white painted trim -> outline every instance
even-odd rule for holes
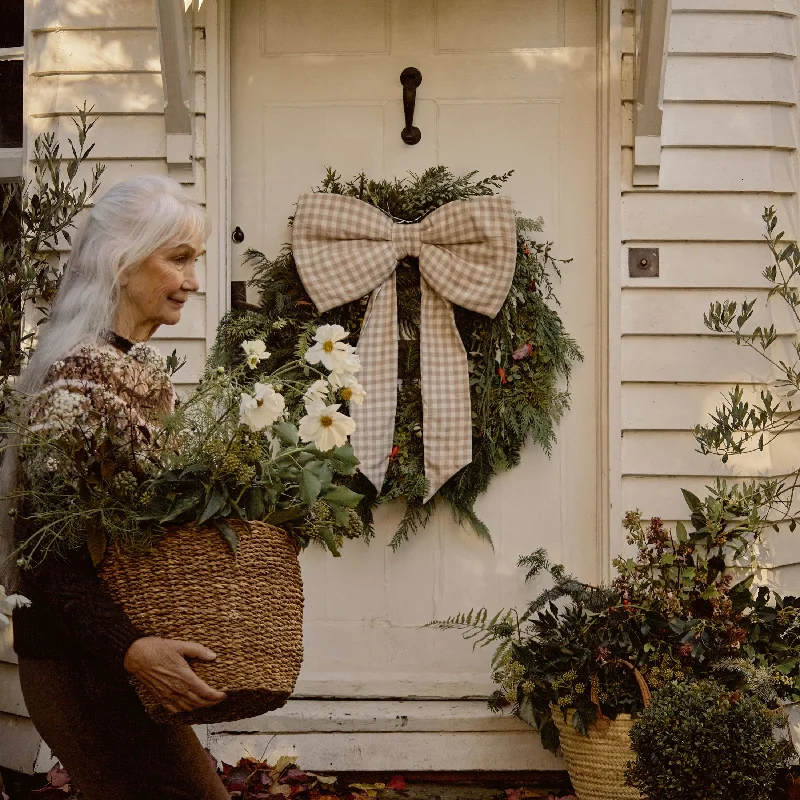
[[[658,186],[660,165],[663,89],[668,47],[668,36],[671,14],[671,0],[638,0],[637,5],[635,87],[633,185],[638,186]]]
[[[206,150],[206,194],[207,210],[212,223],[212,232],[207,243],[208,280],[207,285],[208,296],[206,326],[208,347],[213,343],[219,321],[230,307],[231,253],[230,236],[231,183],[230,80],[230,0],[204,0],[203,7],[206,23],[206,54],[207,61],[206,84],[207,143]],[[216,262],[216,281],[210,278],[214,273],[214,262]]]
[[[193,97],[194,77],[192,67],[193,8],[184,6],[184,0],[155,0],[164,102],[164,116],[166,132],[166,155],[171,175],[185,183],[194,183],[193,155],[194,151],[194,118]]]
[[[622,292],[620,266],[622,255],[621,197],[622,193],[622,116],[622,57],[623,43],[622,16],[627,0],[605,0],[597,7],[604,26],[600,41],[606,75],[606,89],[602,91],[600,128],[606,139],[600,150],[601,168],[599,253],[605,287],[603,291],[605,310],[603,338],[606,349],[605,369],[598,365],[606,399],[605,414],[599,421],[600,430],[604,432],[603,443],[606,449],[605,463],[598,466],[606,470],[605,493],[600,495],[606,516],[605,551],[602,555],[603,579],[610,580],[612,569],[612,559],[623,550],[622,507],[621,403],[622,379],[620,328]]]
[[[18,178],[23,176],[24,172],[24,148],[0,148],[0,179]]]
[[[25,51],[24,45],[19,47],[5,48],[0,48],[0,61],[9,60],[23,60]]]

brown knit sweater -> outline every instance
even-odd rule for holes
[[[98,577],[86,545],[79,550],[70,551],[66,557],[50,554],[37,569],[23,571],[20,592],[32,601],[29,607],[17,608],[13,613],[14,651],[22,657],[59,660],[89,660],[108,674],[124,675],[124,657],[130,645],[144,634],[135,628],[120,606],[113,602]],[[160,416],[172,408],[174,393],[168,377],[153,350],[145,345],[136,345],[114,334],[109,334],[108,339],[83,346],[52,367],[47,376],[42,396],[45,400],[36,411],[33,421],[46,419],[48,390],[60,386],[82,397],[107,389],[135,413],[141,422],[151,425],[156,424]]]

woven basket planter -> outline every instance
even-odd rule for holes
[[[643,800],[638,790],[626,784],[624,774],[627,763],[635,758],[629,735],[635,720],[628,714],[619,714],[615,720],[603,717],[590,727],[588,736],[578,732],[571,723],[574,710],[567,710],[566,717],[559,707],[551,706],[552,718],[559,732],[560,742],[572,784],[579,800]],[[613,663],[630,669],[637,683],[642,699],[643,706],[647,708],[651,701],[651,692],[641,672],[631,662],[617,658]],[[597,690],[593,687],[590,699],[598,705]]]
[[[135,626],[148,635],[200,642],[218,655],[212,663],[193,658],[190,664],[199,677],[213,688],[227,692],[228,698],[212,706],[174,714],[163,708],[149,690],[132,675],[131,680],[149,714],[159,722],[176,721],[193,724],[229,721],[256,716],[284,705],[292,692],[302,663],[302,629],[303,595],[300,568],[292,537],[280,529],[255,521],[249,527],[236,520],[229,522],[240,538],[236,556],[214,526],[174,528],[144,554],[122,554],[114,547],[107,549],[98,571],[113,599],[121,604]]]
[[[575,730],[571,723],[571,710],[567,712],[567,721],[559,707],[552,707],[552,718],[558,729],[562,749],[571,781],[579,800],[642,800],[638,790],[625,784],[624,771],[626,764],[634,758],[629,736],[633,721],[629,714],[620,714],[616,720],[605,720],[602,725],[590,728],[588,737]]]

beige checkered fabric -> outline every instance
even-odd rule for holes
[[[363,405],[350,408],[357,425],[352,441],[364,475],[381,491],[392,447],[397,396],[398,329],[395,266],[406,255],[419,257],[422,298],[420,334],[425,470],[430,486],[426,501],[454,474],[472,460],[472,429],[467,357],[455,324],[453,304],[493,317],[498,313],[510,289],[516,258],[516,226],[510,198],[482,197],[448,203],[414,224],[395,223],[379,209],[353,198],[323,193],[301,195],[293,225],[293,253],[302,282],[320,313],[372,293],[357,349],[363,366],[359,376],[368,396]]]

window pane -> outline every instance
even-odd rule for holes
[[[22,91],[23,61],[0,61],[0,147],[7,148],[17,148],[22,147],[23,120]]]
[[[20,47],[24,45],[23,38],[23,14],[24,0],[2,0],[2,19],[0,19],[0,48]]]

